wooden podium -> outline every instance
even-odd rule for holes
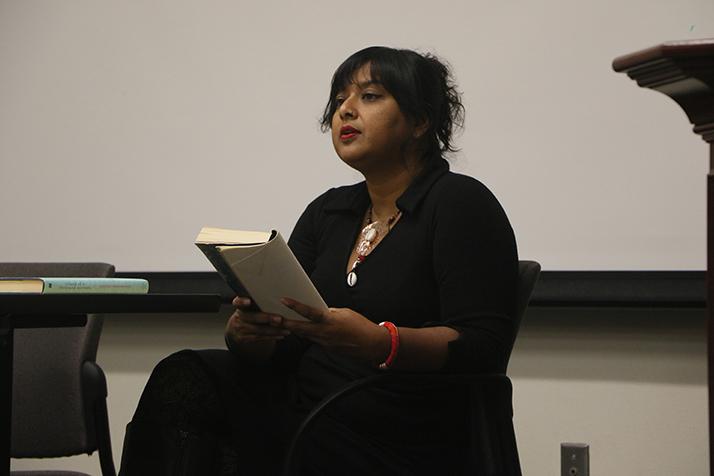
[[[616,58],[613,62],[614,71],[627,73],[640,86],[656,90],[670,97],[681,106],[694,126],[693,131],[701,136],[710,146],[710,167],[707,184],[707,256],[708,368],[709,434],[710,474],[714,476],[714,446],[712,436],[714,428],[714,298],[714,39],[667,42],[660,45]]]

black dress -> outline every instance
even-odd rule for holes
[[[388,321],[404,327],[448,326],[460,331],[460,337],[449,344],[448,356],[442,372],[504,372],[514,333],[512,321],[516,300],[518,258],[512,229],[500,204],[485,186],[473,178],[450,172],[447,161],[438,158],[414,180],[397,202],[403,216],[357,269],[358,283],[352,288],[346,283],[346,266],[370,202],[365,183],[331,189],[313,201],[300,217],[288,243],[329,306],[351,308],[375,322]],[[458,458],[462,436],[463,395],[440,388],[423,388],[417,392],[398,389],[367,391],[345,401],[323,418],[307,440],[306,474],[449,474],[442,461]],[[256,378],[268,393],[259,395],[251,417],[230,415],[237,466],[245,468],[240,474],[270,474],[246,467],[266,460],[261,449],[270,448],[267,458],[279,467],[285,443],[299,421],[316,403],[345,383],[380,371],[366,363],[330,352],[292,334],[278,343],[269,368],[254,372],[237,363],[215,353],[198,353],[218,388],[224,405],[237,405],[246,388],[258,388],[247,379]],[[240,448],[249,449],[251,464]]]

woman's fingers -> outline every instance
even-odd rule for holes
[[[282,326],[283,320],[281,316],[251,310],[252,301],[248,298],[236,296],[232,302],[236,309],[231,317],[227,326],[227,331],[234,340],[248,342],[271,340],[276,340],[281,339],[290,334],[290,331],[286,329]]]
[[[268,325],[272,325],[279,324],[282,319],[278,316],[273,315],[265,313],[257,313],[245,312],[237,311],[237,320],[244,322],[253,324]]]
[[[237,296],[233,299],[232,304],[235,306],[239,308],[248,309],[251,305],[252,302],[250,298],[238,296]]]
[[[288,330],[259,324],[255,324],[241,320],[235,320],[233,327],[235,333],[241,336],[285,336],[290,333]]]
[[[285,338],[285,336],[245,336],[241,337],[241,341],[248,343],[257,342],[276,341],[281,340]]]
[[[301,315],[305,317],[314,323],[322,322],[325,317],[322,311],[319,310],[295,300],[288,298],[282,298],[281,301],[283,304],[296,312]]]
[[[251,303],[250,299],[237,296],[233,300],[233,304],[236,308],[227,325],[227,331],[233,340],[248,342],[263,340],[272,340],[281,339],[291,332],[281,327],[282,317],[262,312],[256,312],[249,310]]]
[[[239,320],[258,324],[279,325],[281,324],[283,320],[281,316],[259,312],[250,309],[252,302],[249,298],[238,296],[236,296],[232,302],[237,309],[235,314]]]

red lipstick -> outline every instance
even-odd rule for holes
[[[344,141],[348,141],[355,138],[360,132],[360,131],[349,125],[346,125],[340,128],[340,140]]]

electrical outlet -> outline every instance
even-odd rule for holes
[[[589,476],[589,446],[584,443],[561,443],[561,476]]]

